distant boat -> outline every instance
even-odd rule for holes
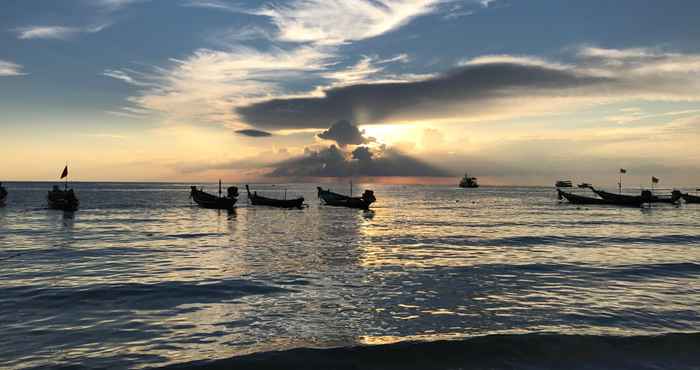
[[[60,179],[65,179],[64,189],[62,190],[56,185],[53,186],[52,190],[48,192],[47,201],[49,209],[68,211],[69,212],[77,211],[79,207],[79,201],[73,190],[68,188],[68,167],[66,164],[61,174]]]
[[[6,203],[6,199],[8,195],[8,193],[6,189],[2,186],[2,183],[0,183],[0,207],[5,205]]]
[[[572,188],[573,186],[572,181],[570,180],[560,180],[555,182],[555,187],[560,188]]]
[[[290,199],[278,199],[261,196],[255,192],[251,193],[248,185],[246,185],[246,189],[250,203],[253,205],[267,206],[283,208],[302,208],[304,200],[304,198],[302,197]]]
[[[459,186],[461,188],[478,188],[479,186],[476,177],[471,177],[466,173],[460,181]]]
[[[221,196],[222,191],[221,186],[221,181],[219,181],[219,194],[218,196],[207,193],[200,189],[197,189],[196,186],[191,186],[191,191],[190,195],[196,204],[204,208],[211,209],[223,209],[228,210],[233,209],[237,201],[238,193],[238,188],[234,186],[227,188],[227,196]]]
[[[590,188],[592,185],[589,183],[582,183],[577,185],[578,188]]]
[[[356,197],[348,196],[332,192],[329,190],[325,190],[320,187],[317,187],[318,197],[323,200],[324,204],[329,206],[344,207],[368,210],[370,205],[376,201],[373,190],[365,190],[361,197]]]
[[[58,186],[54,185],[51,191],[49,191],[47,196],[48,206],[50,209],[67,211],[71,212],[73,211],[77,211],[79,207],[79,201],[74,192],[73,189],[68,189],[67,187],[62,191]]]
[[[700,196],[688,194],[686,193],[681,195],[683,196],[682,197],[686,203],[693,204],[700,204]],[[698,190],[699,192],[700,190],[700,189]]]

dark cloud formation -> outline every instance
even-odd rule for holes
[[[359,130],[355,125],[346,120],[341,120],[331,125],[328,129],[317,135],[321,139],[334,141],[342,147],[349,145],[355,145],[366,144],[376,140],[364,136],[364,131]]]
[[[566,94],[566,90],[589,86],[611,81],[609,78],[588,76],[575,71],[547,66],[503,62],[499,63],[468,65],[439,76],[420,81],[364,84],[333,88],[325,91],[325,97],[274,99],[237,108],[237,112],[245,122],[260,129],[324,128],[338,117],[346,117],[357,124],[377,122],[387,118],[433,118],[437,115],[446,116],[452,113],[481,110],[486,100],[513,96],[517,93],[535,94],[541,92],[556,90],[557,94]]]
[[[386,147],[374,148],[359,146],[351,152],[346,152],[334,144],[325,149],[317,150],[306,149],[306,153],[300,157],[287,160],[276,164],[274,170],[268,175],[275,177],[336,177],[359,176],[395,176],[418,177],[438,177],[454,175],[444,170]]]
[[[260,130],[252,129],[241,129],[243,130],[238,130],[234,132],[237,133],[237,134],[250,137],[268,137],[272,136],[272,134],[268,132]]]

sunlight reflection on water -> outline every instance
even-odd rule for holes
[[[325,347],[385,343],[403,340],[430,340],[500,333],[552,332],[627,335],[700,330],[700,206],[659,207],[650,211],[557,204],[551,190],[532,188],[483,188],[475,190],[414,186],[372,186],[379,198],[371,213],[318,206],[314,185],[287,185],[291,193],[302,194],[311,206],[303,211],[248,207],[244,198],[233,213],[199,209],[189,202],[186,184],[75,184],[83,209],[70,216],[44,209],[45,190],[50,184],[6,184],[11,193],[7,208],[0,209],[0,291],[0,367],[17,368],[45,364],[76,363],[88,366],[136,367],[303,346]]]

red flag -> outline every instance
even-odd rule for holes
[[[66,178],[68,175],[68,168],[66,165],[60,177],[60,179]]]

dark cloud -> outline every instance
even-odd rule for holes
[[[268,137],[272,136],[272,134],[268,132],[259,130],[251,129],[241,129],[243,130],[238,130],[234,132],[237,133],[237,134],[250,137]]]
[[[490,63],[464,66],[445,74],[422,81],[363,84],[334,88],[325,91],[325,97],[274,99],[238,108],[237,112],[245,122],[255,127],[265,129],[314,128],[325,128],[328,122],[332,122],[338,117],[346,117],[357,124],[377,122],[389,117],[396,118],[431,118],[463,112],[477,111],[483,108],[485,100],[554,90],[559,94],[566,94],[566,89],[573,89],[610,81],[608,78],[587,76],[571,70],[537,65],[509,63]]]
[[[321,139],[334,141],[342,147],[349,145],[355,145],[366,144],[376,140],[364,136],[364,130],[360,131],[355,125],[346,120],[341,120],[331,125],[328,129],[317,135]]]
[[[306,153],[301,157],[295,158],[281,162],[272,167],[276,168],[268,175],[276,177],[336,177],[359,176],[395,176],[418,177],[439,177],[453,175],[442,169],[411,157],[392,149],[383,147],[377,148],[371,148],[364,146],[357,147],[351,152],[345,152],[334,144],[329,147],[318,150],[312,150],[307,148]]]

